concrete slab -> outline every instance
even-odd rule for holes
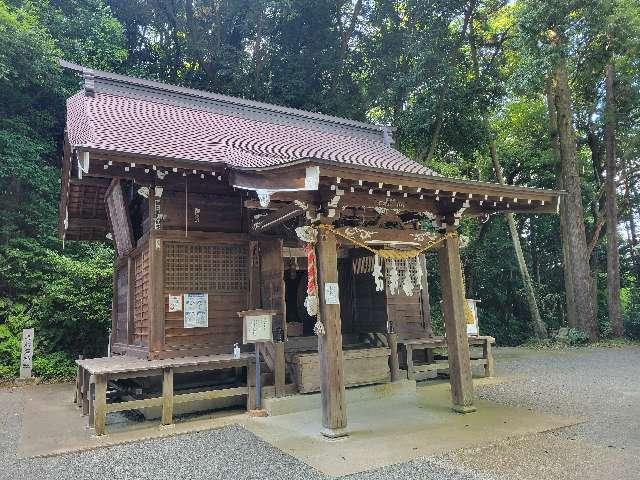
[[[75,385],[67,384],[25,386],[24,391],[25,400],[21,438],[17,451],[20,458],[48,456],[71,452],[88,450],[108,446],[219,428],[232,424],[242,424],[247,415],[241,410],[224,411],[209,415],[202,415],[186,419],[169,426],[162,426],[159,421],[133,422],[120,413],[109,414],[107,418],[107,435],[97,437],[87,425],[87,417],[82,415],[80,409],[72,402]]]
[[[408,400],[416,401],[416,382],[413,380],[403,380],[393,383],[364,386],[356,388],[349,388],[346,392],[346,400],[348,404],[365,401],[394,398],[399,399],[404,398]],[[321,398],[320,393],[310,393],[312,394],[294,395],[277,398],[268,398],[263,400],[262,405],[267,412],[269,416],[275,416],[317,409],[321,409]]]
[[[72,402],[73,384],[24,387],[25,401],[21,441],[18,450],[19,457],[47,456],[218,428],[232,424],[243,426],[277,448],[328,475],[340,476],[469,447],[483,447],[506,439],[559,428],[577,423],[578,419],[543,414],[478,400],[478,412],[466,415],[455,414],[450,407],[450,395],[448,382],[418,385],[413,395],[405,385],[379,387],[375,399],[367,399],[371,392],[351,390],[348,396],[349,437],[329,440],[321,436],[321,414],[319,408],[264,418],[253,418],[242,412],[234,411],[191,417],[166,428],[153,421],[133,422],[117,414],[109,414],[108,435],[97,437],[86,426],[86,419]],[[489,378],[478,382],[495,382]]]
[[[545,414],[479,400],[477,412],[465,415],[454,413],[450,407],[450,392],[448,383],[441,382],[417,387],[417,402],[409,397],[382,399],[351,404],[348,410],[350,436],[333,440],[324,439],[320,434],[320,411],[313,410],[261,419],[254,419],[244,425],[270,444],[297,458],[327,475],[340,476],[364,471],[421,457],[430,456],[457,449],[484,446],[509,438],[555,429],[579,423],[579,419]]]

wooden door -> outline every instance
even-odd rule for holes
[[[286,338],[285,284],[284,281],[284,265],[282,253],[282,240],[278,239],[272,240],[259,240],[260,266],[260,291],[261,307],[265,309],[271,309],[278,312],[273,319],[273,325],[274,332],[281,328]]]

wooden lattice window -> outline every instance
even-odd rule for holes
[[[177,242],[167,242],[165,252],[165,291],[170,292],[178,292],[199,291],[203,292],[248,290],[248,273],[247,246],[239,245],[206,245]]]

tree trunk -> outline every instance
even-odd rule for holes
[[[526,293],[526,298],[530,315],[530,324],[535,336],[539,339],[547,338],[547,328],[540,315],[531,278],[525,260],[520,240],[519,234],[517,230],[514,216],[512,212],[507,212],[505,215],[509,228],[517,260],[518,265]],[[490,152],[496,176],[500,184],[505,184],[503,173],[497,155],[495,141],[492,137],[490,141]]]
[[[566,217],[567,213],[566,204],[566,199],[562,196],[560,202],[560,224],[563,260],[563,273],[564,279],[566,311],[567,325],[571,328],[577,328],[577,316],[574,291],[573,286],[572,271],[570,267],[571,261],[567,239],[568,237]],[[557,116],[555,101],[555,97],[552,80],[548,80],[546,93],[548,109],[549,125],[552,147],[557,167],[557,189],[563,189],[562,173],[560,147],[558,135]]]
[[[613,337],[623,337],[623,326],[620,309],[620,266],[617,225],[618,221],[616,186],[616,174],[617,170],[616,159],[616,140],[615,136],[616,124],[616,113],[614,83],[615,73],[613,63],[609,62],[606,66],[606,76],[605,80],[606,90],[605,137],[606,159],[606,180],[605,189],[606,193],[607,257],[607,299],[609,320],[612,331]]]
[[[567,227],[567,236],[562,240],[567,242],[571,262],[568,266],[572,271],[573,286],[577,317],[580,327],[593,342],[599,338],[599,334],[596,318],[595,294],[591,276],[584,223],[584,214],[581,195],[580,177],[578,173],[576,136],[573,124],[573,113],[565,59],[561,58],[557,63],[554,69],[554,88],[563,185],[567,193],[565,197],[565,208]]]

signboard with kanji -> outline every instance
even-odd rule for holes
[[[251,311],[239,312],[239,316],[243,317],[243,344],[273,341],[272,326],[272,319],[275,312],[264,310],[253,310]]]
[[[20,367],[20,378],[32,378],[32,364],[34,340],[34,329],[30,329],[24,329],[22,337],[22,345]]]

